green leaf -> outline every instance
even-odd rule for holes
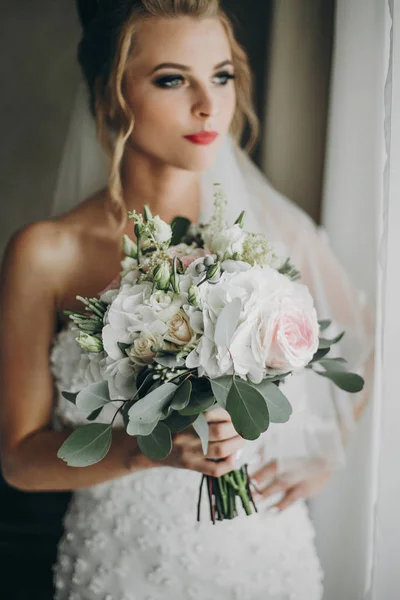
[[[351,393],[355,393],[359,392],[363,389],[364,385],[364,379],[360,376],[356,374],[347,372],[339,371],[330,371],[322,372],[315,370],[314,372],[318,373],[318,375],[325,377],[329,379],[334,383],[341,389],[347,392]]]
[[[342,333],[332,339],[319,338],[319,346],[318,350],[326,349],[337,343],[342,339],[346,332],[342,332]]]
[[[108,385],[107,381],[102,381],[89,385],[78,393],[76,400],[76,405],[79,410],[86,411],[93,411],[108,404],[110,400]]]
[[[217,320],[215,331],[214,340],[217,345],[223,348],[229,348],[233,336],[239,321],[242,305],[240,298],[235,298],[223,308]]]
[[[178,245],[182,240],[185,236],[188,230],[191,223],[187,218],[181,217],[175,217],[171,223],[171,227],[173,233],[171,241],[171,245]]]
[[[136,420],[130,420],[126,428],[127,434],[131,436],[147,436],[151,434],[154,430],[158,423],[160,419],[158,418],[153,421],[149,422],[144,422]]]
[[[128,344],[120,342],[117,342],[117,345],[118,347],[124,355],[126,354],[126,350],[130,348],[132,345],[133,344]]]
[[[211,385],[214,396],[217,402],[222,408],[226,409],[226,405],[228,394],[233,382],[233,376],[223,376],[218,378],[210,380]]]
[[[164,423],[160,422],[150,435],[144,436],[138,436],[138,443],[141,450],[148,457],[155,460],[162,460],[171,452],[172,446],[172,442],[171,433],[168,427]]]
[[[179,386],[172,400],[170,407],[176,411],[182,410],[188,406],[191,397],[192,391],[192,386],[191,381],[187,379]]]
[[[75,429],[71,435],[67,438],[58,451],[57,456],[65,461],[69,466],[76,467],[83,467],[92,465],[102,460],[107,453],[111,445],[112,437],[112,426],[108,424],[92,423]]]
[[[97,418],[101,413],[103,409],[103,407],[100,407],[89,414],[87,418],[89,421],[93,421],[97,419]]]
[[[284,423],[288,421],[293,411],[291,406],[287,398],[275,384],[269,381],[264,380],[259,385],[252,384],[254,388],[258,390],[262,395],[267,404],[270,422],[275,423]]]
[[[347,362],[345,359],[341,358],[325,358],[318,361],[318,364],[322,366],[328,371],[334,370],[337,371],[347,371]]]
[[[325,330],[331,325],[332,321],[330,320],[320,320],[318,322],[320,326],[320,330],[321,332]]]
[[[309,364],[319,361],[320,359],[324,357],[329,353],[330,349],[330,347],[323,349],[319,349],[314,355],[312,359]]]
[[[202,412],[193,423],[193,427],[196,432],[200,438],[202,444],[203,454],[206,455],[208,451],[209,437],[209,428],[207,420]]]
[[[232,422],[237,432],[244,438],[250,440],[254,440],[258,438],[260,434],[268,429],[269,423],[269,415],[267,405],[261,393],[249,384],[239,379],[235,379],[229,392],[227,399],[227,404],[226,408],[232,419]]]
[[[146,423],[151,423],[161,418],[164,410],[175,393],[177,388],[176,384],[170,383],[165,383],[137,401],[130,409],[128,413],[130,421]]]
[[[164,355],[155,357],[154,361],[162,366],[170,368],[177,367],[181,367],[185,365],[185,361],[186,360],[182,359],[177,360],[176,355],[177,354],[172,354],[168,355],[166,354]]]
[[[180,414],[186,416],[202,413],[210,408],[214,405],[215,401],[214,397],[211,390],[203,392],[193,389],[190,399],[189,404],[184,408],[179,411]]]
[[[78,395],[78,392],[74,393],[73,393],[66,391],[62,391],[62,396],[67,400],[76,405],[76,399]]]
[[[177,412],[173,412],[168,418],[162,422],[169,428],[172,433],[177,433],[182,431],[191,425],[196,420],[198,415],[193,415],[183,416]]]

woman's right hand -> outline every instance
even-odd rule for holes
[[[204,413],[209,425],[209,441],[208,452],[206,457],[203,453],[201,441],[195,430],[191,427],[173,436],[173,449],[167,458],[159,462],[157,466],[169,466],[197,471],[210,476],[219,477],[237,468],[236,457],[237,452],[243,448],[245,441],[235,430],[228,412],[221,408],[216,408]]]

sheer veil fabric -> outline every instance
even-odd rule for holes
[[[355,289],[330,249],[326,234],[296,205],[276,191],[249,158],[231,139],[227,138],[222,145],[215,165],[202,175],[202,196],[201,219],[206,222],[211,216],[213,207],[213,183],[221,183],[227,197],[229,218],[239,215],[242,210],[246,211],[245,228],[250,231],[264,232],[282,257],[290,256],[302,275],[302,282],[309,287],[320,319],[332,319],[333,323],[327,335],[334,335],[344,329],[346,334],[341,343],[335,347],[335,351],[347,359],[351,369],[360,372],[373,347],[374,331],[373,320],[361,294]],[[345,460],[345,444],[354,427],[353,412],[355,398],[331,385],[327,379],[308,371],[288,379],[283,390],[292,404],[294,411],[290,421],[283,425],[271,425],[262,443],[249,443],[242,460],[250,462],[254,451],[264,454],[265,460],[277,459],[279,474],[295,481],[315,469],[342,466]],[[106,185],[109,165],[108,159],[97,140],[95,122],[90,112],[86,87],[82,82],[79,87],[58,175],[52,210],[52,217],[66,212],[92,194]]]

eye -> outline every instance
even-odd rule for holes
[[[237,77],[235,75],[227,71],[223,71],[218,73],[213,76],[212,81],[220,85],[226,85],[230,81],[228,80],[233,80]]]
[[[154,81],[154,85],[158,87],[166,89],[177,88],[181,86],[185,81],[183,75],[167,75],[160,78]]]

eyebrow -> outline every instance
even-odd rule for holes
[[[162,63],[154,68],[151,74],[152,74],[162,69],[169,68],[179,69],[184,71],[188,71],[192,70],[188,66],[177,63]],[[225,66],[232,65],[233,65],[232,61],[228,59],[228,60],[223,61],[215,66],[213,70],[219,69]]]

